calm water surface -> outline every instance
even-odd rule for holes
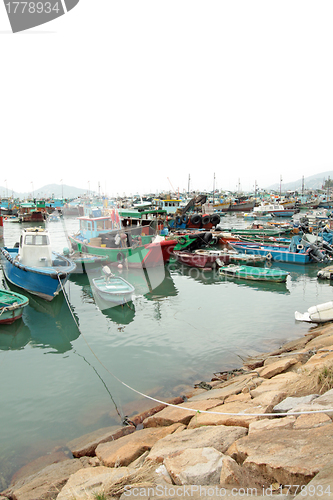
[[[108,309],[95,301],[90,285],[91,275],[73,274],[66,287],[70,308],[62,294],[49,303],[31,296],[29,306],[25,308],[22,320],[12,325],[0,327],[0,375],[1,379],[0,434],[0,486],[5,487],[12,473],[27,462],[74,438],[98,428],[120,423],[121,417],[154,405],[120,383],[118,379],[139,391],[164,400],[182,393],[186,387],[202,380],[209,380],[214,372],[239,367],[245,355],[271,350],[285,341],[300,337],[310,329],[308,324],[294,322],[294,310],[304,312],[312,305],[332,300],[332,289],[329,282],[319,282],[316,277],[318,266],[279,265],[290,273],[286,284],[257,284],[227,280],[215,274],[170,264],[166,267],[145,271],[123,271],[123,277],[132,283],[136,289],[133,305]],[[61,252],[68,245],[66,235],[78,230],[78,220],[66,219],[62,222],[48,223],[54,249]],[[4,223],[4,243],[12,247],[19,238],[21,228],[20,224]],[[239,224],[239,219],[231,216],[224,219],[225,227]]]

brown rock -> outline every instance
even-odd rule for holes
[[[296,418],[292,416],[288,416],[281,418],[266,418],[261,420],[255,421],[250,423],[249,428],[249,435],[255,432],[259,432],[265,430],[269,430],[292,429],[295,422]]]
[[[99,467],[82,469],[71,475],[67,483],[62,489],[57,497],[57,500],[91,500],[96,494],[105,492],[113,483],[121,479],[129,476],[129,470],[125,467],[121,467],[112,469],[108,467]]]
[[[309,482],[307,489],[307,496],[304,495],[304,491],[299,493],[295,498],[296,500],[300,500],[305,498],[309,500],[312,498],[320,498],[324,500],[331,500],[332,496],[333,488],[333,477],[332,473],[333,467],[333,460],[324,466],[314,478]]]
[[[314,414],[308,414],[300,415],[295,422],[293,428],[296,429],[309,429],[324,426],[322,425],[332,424],[332,421],[328,415],[321,413],[316,413]],[[288,418],[290,417],[285,417]]]
[[[332,346],[333,344],[333,336],[330,332],[329,334],[321,335],[313,339],[307,344],[306,348],[309,350],[313,350],[318,349],[323,347]]]
[[[253,383],[259,385],[260,383],[258,375],[254,373],[250,373],[252,374],[241,375],[234,377],[227,381],[221,384],[220,388],[213,389],[209,391],[206,391],[206,398],[204,393],[197,396],[191,398],[190,401],[198,401],[210,399],[218,399],[224,401],[228,397],[232,395],[239,394],[244,388]]]
[[[145,419],[161,411],[168,406],[167,405],[167,404],[162,404],[154,407],[130,418],[130,419],[134,424],[136,426],[140,425]],[[177,397],[167,401],[168,404],[170,404],[178,405],[184,402],[183,398],[181,397]]]
[[[293,357],[298,360],[297,361],[297,362],[301,362],[303,363],[307,361],[309,356],[307,352],[301,352],[297,353],[293,352],[287,352],[289,353],[284,353],[277,356],[269,356],[265,361],[263,366],[267,366],[276,362],[283,359],[287,359],[291,357]]]
[[[85,456],[94,456],[96,448],[98,444],[116,440],[123,436],[127,435],[135,431],[135,426],[112,426],[110,427],[102,428],[85,435],[79,437],[67,443],[68,448],[72,451],[73,455],[78,458]]]
[[[28,463],[16,472],[13,476],[11,482],[11,486],[21,479],[25,477],[30,476],[34,474],[43,469],[49,465],[73,458],[71,451],[67,448],[62,448],[57,451],[52,452],[49,454],[39,457],[33,461]]]
[[[147,450],[151,449],[155,442],[172,433],[179,427],[179,423],[165,427],[159,428],[151,428],[139,430],[132,434],[123,437],[115,441],[111,442],[103,443],[97,446],[96,451],[96,455],[106,467],[126,466],[135,460]]]
[[[329,364],[331,367],[333,360],[333,352],[321,352],[319,351],[314,355],[304,364],[304,368],[312,368],[310,369],[324,367]]]
[[[333,459],[333,424],[313,429],[299,430],[279,429],[278,433],[273,429],[251,434],[234,442],[226,453],[251,472],[263,474],[267,479],[267,485],[277,482],[280,484],[301,485],[307,484],[327,463]]]
[[[221,473],[220,478],[220,486],[226,488],[238,488],[236,489],[244,488],[246,492],[247,488],[257,488],[258,492],[262,492],[262,485],[265,484],[266,480],[259,471],[255,474],[254,474],[237,464],[237,462],[228,456],[224,455],[223,457]]]
[[[175,485],[190,485],[194,484],[207,485],[219,484],[219,480],[221,472],[223,454],[211,447],[204,448],[189,448],[175,453],[164,460],[164,464]]]
[[[276,375],[286,371],[290,366],[294,365],[298,361],[297,357],[284,357],[274,362],[263,367],[258,369],[259,376],[263,378],[269,379],[275,376]]]
[[[268,391],[281,391],[285,392],[290,395],[289,389],[301,376],[293,372],[290,372],[277,375],[272,379],[265,380],[260,386],[252,390],[251,389],[251,394],[254,398]]]
[[[235,427],[220,426],[216,427],[201,427],[197,429],[187,430],[167,436],[155,443],[146,459],[156,462],[161,462],[166,458],[173,454],[184,450],[188,448],[197,448],[212,447],[221,452],[224,453],[234,441],[246,435],[247,432],[245,428],[241,427]]]
[[[70,459],[54,464],[50,465],[38,472],[32,475],[19,480],[17,482],[14,486],[2,492],[2,494],[14,500],[43,500],[56,499],[59,492],[68,480],[71,474],[73,474],[82,468],[82,464],[81,459]]]
[[[286,392],[280,391],[274,391],[276,390],[270,391],[268,389],[268,391],[256,397],[252,400],[253,404],[260,405],[261,407],[265,407],[265,413],[271,413],[275,405],[276,405],[282,401],[286,396]]]
[[[144,420],[143,424],[145,428],[151,427],[155,427],[166,426],[171,425],[175,423],[181,423],[187,425],[193,416],[196,415],[196,411],[190,411],[184,408],[193,408],[198,411],[203,410],[207,410],[213,408],[221,403],[221,400],[208,399],[210,400],[198,401],[193,401],[181,404],[176,407],[167,407],[157,414],[150,417]]]
[[[245,414],[264,414],[267,410],[267,406],[261,406],[259,402],[255,403],[253,399],[247,403],[238,402],[226,403],[216,407],[212,411],[215,413],[201,413],[196,415],[192,419],[188,426],[188,430],[202,426],[214,426],[218,425],[233,426],[239,426],[248,428],[250,421],[258,420],[259,416],[248,416]]]

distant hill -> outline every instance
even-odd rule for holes
[[[49,184],[34,190],[33,194],[34,198],[72,198],[76,198],[79,196],[87,193],[87,189],[79,188],[73,186],[54,184]],[[12,197],[12,192],[15,199],[16,198],[24,199],[32,196],[32,191],[24,192],[20,192],[12,191],[8,189],[8,195]],[[7,188],[0,186],[0,197],[6,197]],[[96,193],[91,191],[91,195]]]
[[[333,177],[333,171],[328,171],[322,173],[316,174],[312,176],[304,178],[304,189],[307,190],[311,189],[315,190],[317,189],[321,189],[325,181],[329,176],[332,181]],[[302,179],[298,180],[293,182],[285,183],[282,182],[282,189],[285,193],[285,191],[295,191],[293,190],[301,191],[302,187]],[[266,189],[270,190],[274,190],[279,191],[280,187],[279,183],[277,183],[267,187]]]

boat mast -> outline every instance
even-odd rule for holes
[[[214,206],[215,194],[215,171],[214,173],[213,188],[213,204]]]
[[[304,196],[304,174],[302,177],[302,200]]]
[[[188,182],[188,195],[189,197],[190,189],[190,175],[189,173]]]
[[[328,176],[327,187],[327,201],[329,201],[329,192],[330,180],[330,176]]]
[[[282,182],[283,178],[282,180],[282,175],[280,175],[280,199],[281,197],[282,186]]]

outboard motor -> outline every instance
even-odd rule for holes
[[[309,254],[313,260],[317,262],[321,262],[328,259],[327,258],[323,252],[322,253],[316,245],[311,244],[309,245],[310,251],[309,249]]]
[[[326,252],[330,255],[333,255],[333,247],[328,243],[324,240],[323,239],[322,246],[325,251]]]

